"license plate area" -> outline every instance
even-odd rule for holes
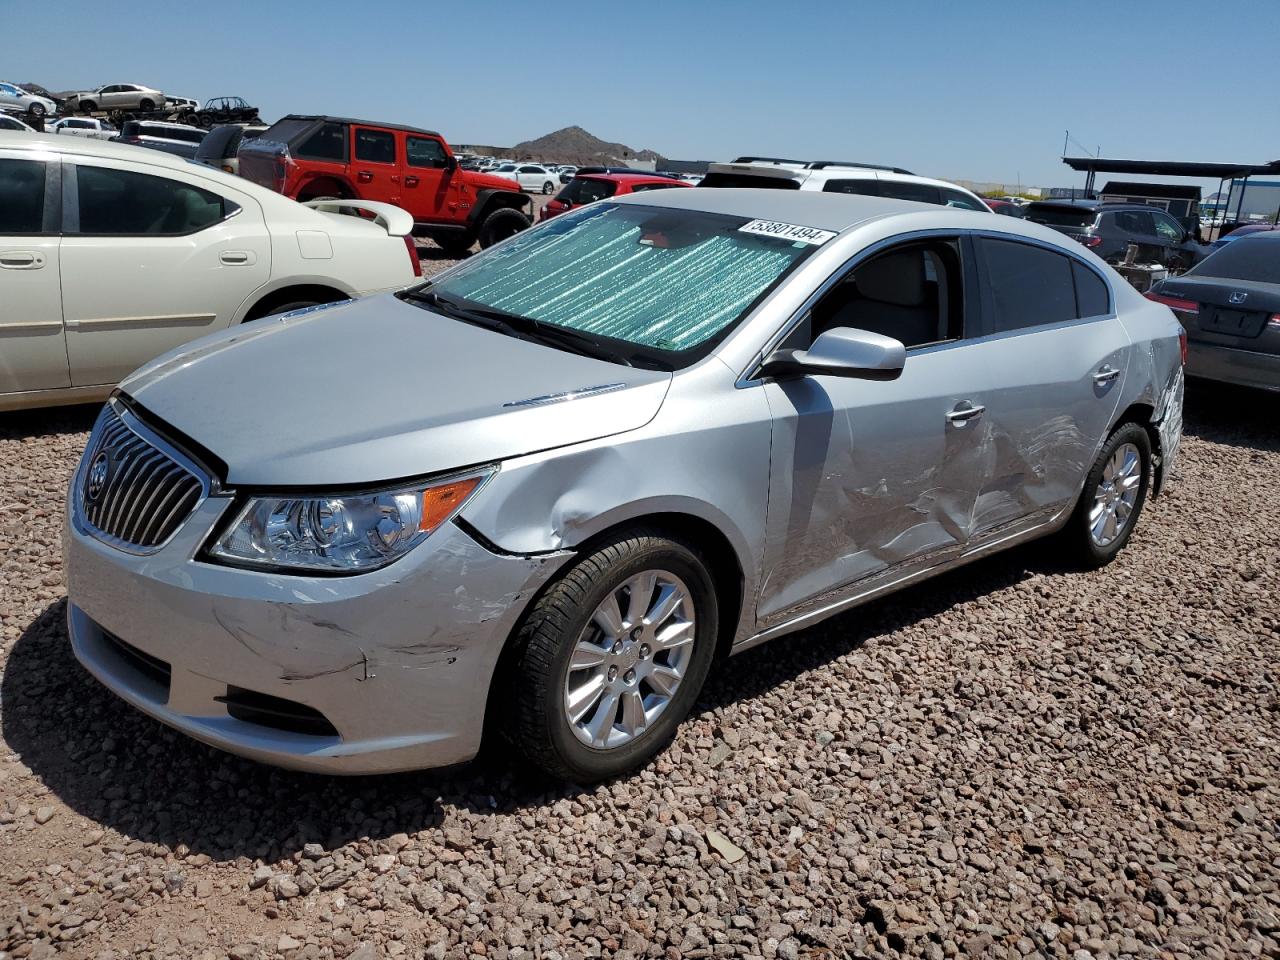
[[[1244,338],[1255,338],[1260,335],[1267,322],[1267,314],[1263,312],[1254,312],[1215,307],[1206,312],[1202,310],[1200,317],[1200,326],[1207,332]]]

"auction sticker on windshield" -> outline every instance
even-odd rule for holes
[[[820,245],[835,237],[838,233],[805,226],[758,219],[748,222],[738,229],[742,232],[816,245]]]

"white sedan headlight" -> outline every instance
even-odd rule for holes
[[[437,529],[455,515],[495,471],[489,469],[398,489],[351,495],[303,497],[256,497],[249,500],[234,521],[209,550],[212,557],[234,565],[339,573],[362,573],[388,565],[422,543]]]

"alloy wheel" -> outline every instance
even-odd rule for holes
[[[1127,527],[1140,491],[1142,479],[1142,459],[1138,449],[1133,443],[1124,443],[1118,447],[1106,464],[1094,495],[1094,502],[1089,515],[1090,536],[1097,547],[1106,547],[1115,541]]]
[[[691,591],[680,578],[666,570],[645,570],[610,591],[597,606],[571,651],[563,692],[565,712],[574,735],[580,742],[597,749],[612,749],[631,743],[653,724],[673,700],[692,658],[695,635],[695,611]]]

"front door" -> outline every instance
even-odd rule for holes
[[[1126,372],[1129,337],[1114,312],[1109,288],[1099,272],[1053,249],[1007,239],[976,238],[979,259],[986,276],[982,347],[990,382],[987,401],[993,469],[978,498],[974,536],[996,535],[1020,523],[1035,525],[1073,505],[1097,451],[1116,414]]]
[[[259,205],[252,197],[223,183],[192,175],[159,176],[139,173],[129,165],[114,160],[85,158],[64,165],[64,194],[71,193],[62,247],[63,303],[72,383],[77,386],[115,383],[147,361],[194,338],[230,325],[242,303],[270,277],[270,241]]]
[[[457,219],[463,178],[460,170],[451,162],[443,143],[435,138],[405,134],[406,152],[401,205],[413,215],[416,221],[451,221]]]
[[[397,157],[396,133],[385,130],[354,126],[353,169],[359,198],[399,205],[401,194],[401,167]]]
[[[61,173],[54,163],[32,158],[26,151],[0,151],[0,295],[0,395],[70,386],[63,322],[60,280],[58,209],[54,203],[46,204],[46,197],[57,196],[51,184]]]
[[[976,301],[965,276],[963,246],[956,238],[937,238],[896,247],[857,264],[817,305],[786,345],[803,348],[823,329],[848,326],[899,338],[908,347],[906,365],[898,379],[884,381],[818,376],[764,383],[773,423],[767,538],[758,616],[762,629],[824,605],[873,577],[955,556],[968,544],[975,501],[986,474],[987,428],[983,418],[986,373],[979,346],[966,338],[967,303]]]

